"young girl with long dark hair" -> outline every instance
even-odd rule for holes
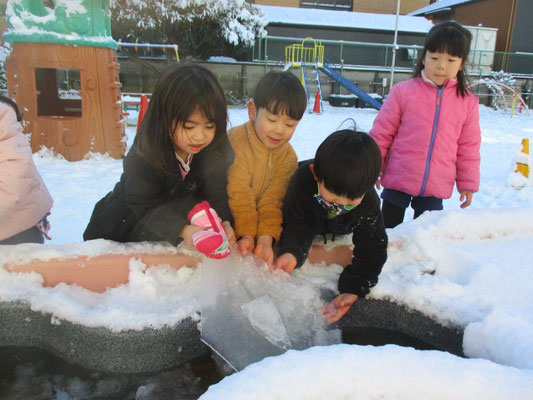
[[[424,49],[416,67],[413,78],[394,86],[375,120],[370,133],[377,143],[382,153],[383,167],[379,184],[384,188],[381,195],[383,201],[382,210],[386,228],[392,228],[403,221],[406,208],[410,203],[416,218],[427,210],[443,210],[442,199],[451,198],[454,182],[460,194],[461,208],[471,205],[473,194],[478,190],[480,177],[480,153],[479,100],[468,89],[464,68],[470,49],[471,35],[469,31],[456,22],[450,21],[434,26],[429,32],[425,40]]]
[[[227,116],[227,106],[223,91],[217,79],[207,68],[192,64],[174,65],[163,74],[156,85],[147,111],[132,146],[123,162],[124,172],[113,190],[101,200],[96,205],[84,235],[85,240],[103,238],[123,242],[134,241],[166,241],[174,245],[184,240],[189,248],[195,248],[212,258],[222,258],[229,254],[229,247],[235,240],[226,189],[227,181],[227,170],[233,161],[234,154],[226,134]]]

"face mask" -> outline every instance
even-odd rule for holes
[[[344,214],[354,209],[358,205],[342,205],[332,202],[325,200],[320,194],[319,188],[318,193],[314,196],[317,201],[321,206],[323,208],[328,211],[329,215],[336,217],[340,215]]]

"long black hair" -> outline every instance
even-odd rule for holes
[[[455,21],[447,21],[433,26],[426,36],[423,51],[418,61],[413,74],[414,77],[419,77],[424,67],[424,61],[427,51],[432,52],[447,53],[453,56],[462,58],[463,66],[459,71],[457,75],[457,95],[463,97],[467,95],[468,91],[468,84],[464,68],[466,62],[469,54],[472,37],[470,31]]]
[[[0,101],[12,107],[16,114],[17,121],[21,122],[21,117],[22,117],[19,111],[17,104],[11,99],[3,95],[0,95]]]
[[[163,172],[170,173],[175,162],[175,155],[176,147],[173,138],[177,125],[186,121],[197,108],[204,114],[207,119],[215,124],[216,128],[214,140],[202,152],[208,152],[215,147],[226,137],[227,121],[227,105],[223,90],[215,75],[205,67],[195,64],[174,64],[165,70],[156,85],[150,100],[149,106],[134,141],[134,145],[142,156]]]

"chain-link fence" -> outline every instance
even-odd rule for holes
[[[388,69],[392,67],[393,49],[393,44],[383,44],[324,40],[320,40],[321,44],[324,45],[324,52],[325,58],[334,64],[355,66],[363,68],[381,68]],[[478,50],[472,50],[468,62],[467,69],[474,74],[486,75],[493,71],[503,71],[515,74],[533,76],[533,53],[509,53]],[[253,57],[254,61],[285,63],[285,46],[302,43],[302,38],[274,37],[264,37],[257,40],[253,50]],[[395,68],[399,70],[412,71],[418,59],[422,46],[412,46],[398,45],[396,55]]]

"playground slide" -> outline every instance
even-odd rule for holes
[[[356,85],[331,68],[328,64],[324,63],[320,70],[328,76],[342,85],[342,86],[374,108],[380,110],[382,104],[378,101],[370,96]]]

